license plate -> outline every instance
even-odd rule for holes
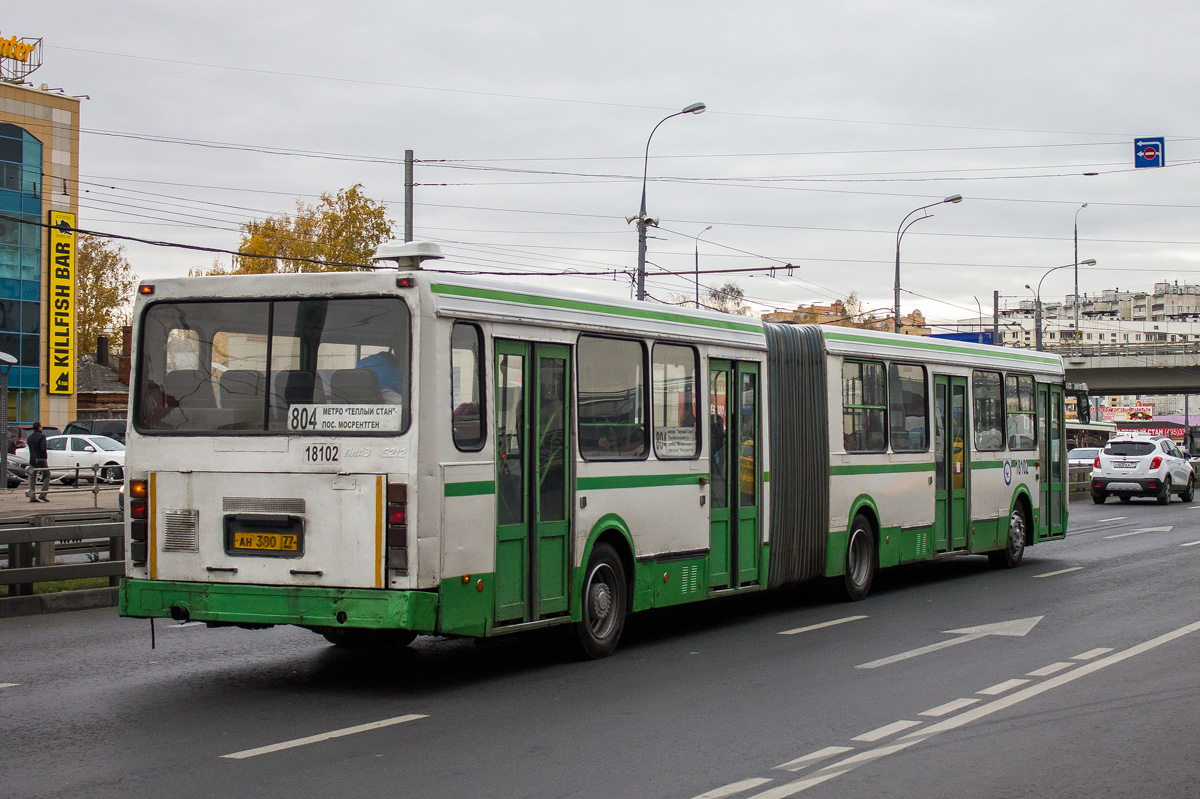
[[[288,533],[281,534],[253,532],[240,532],[235,530],[233,534],[233,549],[244,551],[263,551],[296,552],[299,548],[299,536]]]
[[[1117,468],[1130,469],[1135,468],[1138,464],[1135,462],[1116,462],[1115,465]]]

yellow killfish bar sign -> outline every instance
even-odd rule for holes
[[[73,213],[50,211],[49,310],[48,341],[49,358],[48,392],[52,394],[74,394],[75,380],[74,347],[75,341],[75,229],[76,219]]]

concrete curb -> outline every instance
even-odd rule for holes
[[[106,588],[86,589],[25,596],[0,598],[0,618],[4,618],[108,607],[116,607],[118,599],[116,586]]]

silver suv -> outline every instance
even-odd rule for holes
[[[1103,504],[1110,494],[1118,496],[1122,502],[1127,502],[1133,497],[1155,497],[1159,504],[1168,504],[1172,493],[1179,494],[1182,501],[1190,502],[1194,499],[1195,481],[1193,470],[1186,457],[1169,438],[1131,435],[1121,435],[1111,438],[1094,460],[1091,482],[1091,497],[1096,504]]]

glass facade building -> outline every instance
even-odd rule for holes
[[[9,419],[13,422],[31,422],[39,418],[40,340],[42,329],[41,280],[43,258],[41,221],[43,205],[43,143],[29,132],[13,124],[0,123],[0,349],[18,360],[9,373]]]

